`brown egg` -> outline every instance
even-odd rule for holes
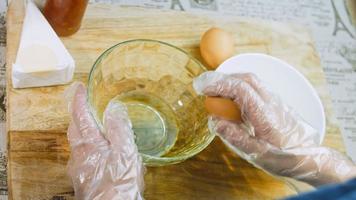
[[[234,39],[231,34],[221,29],[217,28],[212,28],[205,32],[201,39],[200,46],[200,51],[202,56],[205,61],[209,66],[210,69],[215,69],[223,62],[234,54]]]
[[[233,121],[237,122],[241,122],[241,113],[240,109],[232,100],[220,97],[206,97],[205,104],[206,110],[207,110],[209,114],[220,117],[224,119]]]

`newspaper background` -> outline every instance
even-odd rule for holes
[[[5,15],[7,7],[7,1],[2,0],[0,3],[0,200],[4,200],[7,199],[7,185],[6,178],[7,180],[6,167],[7,162],[6,157],[6,143],[5,120],[5,83],[5,54],[6,38]]]
[[[356,162],[356,27],[356,0],[90,0],[90,3],[114,3],[122,5],[139,6],[161,9],[171,9],[197,13],[209,13],[220,14],[228,16],[231,15],[277,21],[297,23],[304,24],[309,27],[313,34],[316,46],[320,55],[337,118],[339,121],[348,155]],[[6,166],[6,150],[5,115],[5,59],[6,37],[5,16],[9,0],[0,0],[0,200],[7,199]]]

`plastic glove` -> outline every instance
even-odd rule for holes
[[[345,156],[331,149],[324,147],[319,147],[319,143],[320,139],[317,131],[303,120],[291,109],[270,93],[263,87],[255,76],[251,74],[239,74],[227,75],[216,72],[207,72],[198,77],[194,82],[194,88],[198,93],[210,96],[218,96],[231,99],[241,108],[243,122],[239,124],[229,121],[214,117],[209,126],[221,137],[223,141],[242,157],[257,167],[275,175],[291,177],[297,179],[307,182],[315,186],[322,184],[339,182],[347,179],[356,176],[356,169],[352,162]]]
[[[128,118],[126,107],[118,103],[110,102],[104,113],[105,138],[103,137],[89,111],[86,100],[87,96],[85,87],[81,84],[77,84],[71,88],[74,97],[70,103],[70,111],[72,115],[72,119],[68,131],[68,138],[71,148],[71,157],[68,163],[68,171],[73,183],[76,198],[85,200],[106,199],[110,200],[114,199],[131,200],[143,199],[142,194],[144,184],[143,179],[144,169],[134,141],[130,120]]]

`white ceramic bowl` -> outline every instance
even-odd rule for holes
[[[297,113],[320,133],[320,144],[323,140],[325,135],[325,115],[322,103],[316,91],[307,79],[293,67],[287,63],[277,58],[264,54],[248,53],[238,55],[231,58],[222,63],[217,69],[217,71],[229,74],[232,73],[253,73],[259,77],[259,78],[269,90],[280,97],[282,101],[294,109]]]

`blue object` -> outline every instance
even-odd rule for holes
[[[349,181],[341,184],[335,184],[323,186],[312,192],[305,193],[300,195],[288,198],[285,200],[356,200],[356,179],[353,179]]]

